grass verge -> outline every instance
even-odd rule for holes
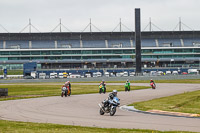
[[[162,131],[150,130],[132,129],[123,129],[105,128],[87,127],[74,126],[64,125],[53,124],[41,123],[22,122],[16,122],[12,121],[0,120],[0,132],[3,133],[117,133],[115,132],[120,133],[190,133],[192,132],[172,131]]]
[[[7,70],[7,74],[10,75],[23,75],[23,70]],[[3,70],[1,70],[0,73],[0,75],[3,75]]]
[[[19,84],[11,84],[9,85],[0,85],[0,88],[8,88],[8,93],[9,97],[3,98],[5,97],[0,98],[0,101],[5,100],[9,100],[20,99],[36,97],[47,96],[59,96],[61,93],[61,85],[58,84],[58,85],[37,84],[33,85]],[[73,85],[72,83],[72,95],[85,94],[98,93],[98,85]],[[122,84],[121,86],[117,85],[107,85],[107,92],[111,92],[114,88],[115,89],[119,91],[124,91],[124,87]],[[132,90],[145,89],[150,88],[147,86],[135,86],[131,88]]]
[[[153,109],[166,111],[179,112],[187,113],[200,114],[200,91],[196,91],[192,92],[185,92],[185,93],[172,96],[155,99],[148,101],[143,102],[139,102],[129,105],[132,106],[140,110],[148,111],[146,110],[153,110]]]

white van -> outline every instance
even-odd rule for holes
[[[123,73],[116,73],[116,77],[119,77],[123,76]]]
[[[97,77],[97,73],[95,71],[93,74],[93,77]]]
[[[39,78],[41,79],[45,79],[46,77],[46,73],[39,73]]]
[[[123,71],[123,76],[126,77],[128,77],[128,72],[126,70],[124,73]]]
[[[188,74],[199,74],[197,69],[188,69]]]
[[[115,77],[115,74],[111,72],[110,75],[110,77]]]
[[[159,76],[164,75],[163,71],[158,71],[157,74]]]
[[[101,77],[102,75],[102,73],[101,72],[97,72],[97,77]]]
[[[105,75],[107,77],[111,76],[110,75],[110,73],[109,72],[105,72],[104,76]]]
[[[37,74],[36,71],[32,71],[31,74],[31,78],[32,76],[35,80]]]
[[[59,73],[58,77],[60,78],[64,78],[63,73]]]
[[[85,76],[85,77],[90,78],[91,76],[91,74],[90,73],[86,73]]]
[[[178,71],[173,71],[172,74],[174,75],[178,75]]]
[[[170,75],[171,73],[171,71],[166,71],[166,75]]]
[[[57,78],[57,73],[50,73],[50,78],[52,79]]]
[[[68,77],[73,78],[81,78],[81,75],[79,74],[72,74]]]
[[[157,76],[157,72],[155,71],[150,71],[150,76]]]
[[[130,75],[131,77],[135,76],[135,72],[131,72]]]

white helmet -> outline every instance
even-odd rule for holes
[[[117,90],[113,90],[113,92],[116,96],[117,94]]]

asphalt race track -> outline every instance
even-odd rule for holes
[[[3,101],[0,102],[0,119],[9,120],[31,122],[49,123],[53,123],[69,125],[74,125],[94,127],[111,128],[148,129],[152,129],[166,131],[174,130],[187,131],[195,131],[200,132],[200,118],[191,118],[181,117],[167,116],[147,114],[135,112],[130,112],[122,110],[118,108],[116,114],[113,116],[109,116],[109,113],[102,116],[99,115],[99,108],[98,103],[107,98],[108,94],[95,94],[77,95],[73,95],[69,97],[62,97],[58,96],[50,97],[37,98],[17,100]],[[161,84],[157,84],[157,90],[148,89],[131,91],[132,92],[118,92],[118,96],[121,100],[121,105],[125,105],[134,102],[143,101],[152,99],[160,97],[168,96],[185,92],[189,91],[200,90],[200,84],[167,84],[163,83]],[[150,85],[148,84],[133,84],[136,85]]]

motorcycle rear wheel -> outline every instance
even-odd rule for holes
[[[70,93],[67,95],[70,96],[71,94],[71,90]]]
[[[103,92],[105,95],[106,91],[106,88],[104,88]]]

